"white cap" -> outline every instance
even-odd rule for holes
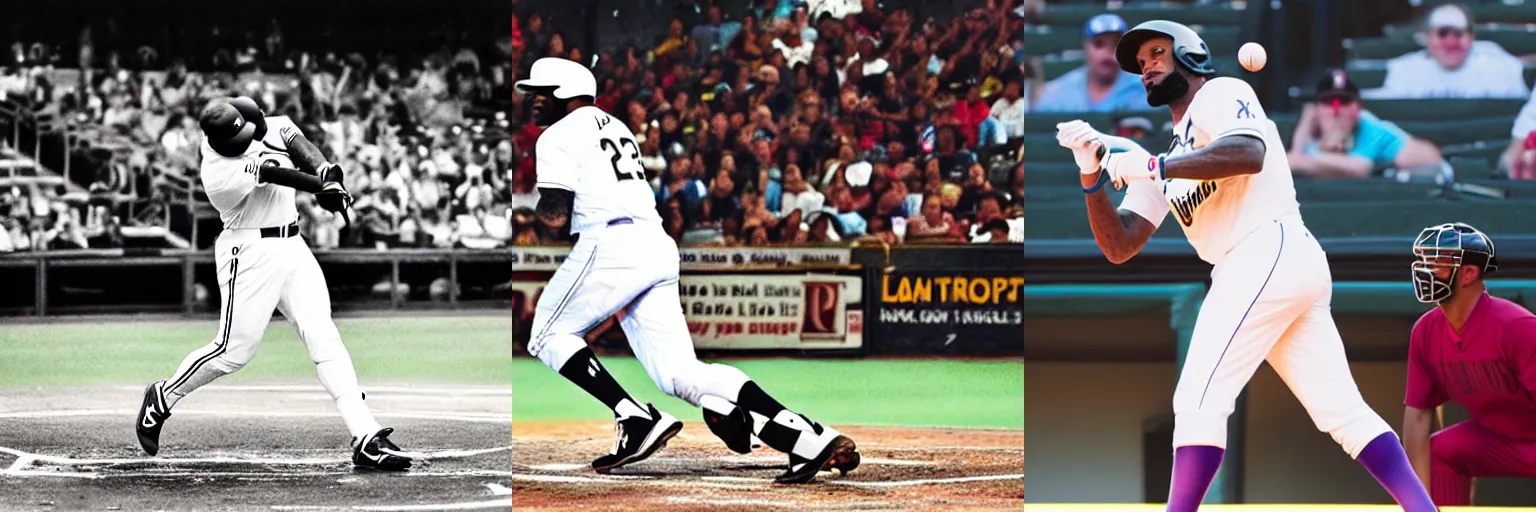
[[[845,179],[850,186],[857,187],[862,187],[868,185],[872,174],[872,165],[867,162],[860,161],[849,165],[845,172]]]
[[[1434,9],[1430,14],[1426,24],[1428,29],[1448,28],[1452,28],[1464,31],[1470,29],[1470,21],[1464,11],[1456,6],[1447,4]]]
[[[518,89],[531,92],[535,89],[553,89],[552,94],[555,98],[564,100],[580,96],[596,97],[596,80],[590,70],[575,61],[557,57],[545,57],[534,62],[528,79],[518,81],[515,85]]]

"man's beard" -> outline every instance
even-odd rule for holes
[[[541,128],[545,128],[554,124],[562,118],[566,112],[568,100],[561,100],[550,97],[544,97],[543,101],[535,102],[532,107],[532,116],[531,120],[535,125]]]
[[[1150,106],[1157,107],[1164,106],[1182,98],[1189,92],[1190,86],[1188,79],[1181,73],[1177,71],[1173,71],[1164,77],[1162,81],[1153,85],[1147,89],[1147,101]]]

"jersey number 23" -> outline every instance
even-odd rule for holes
[[[608,138],[601,139],[600,144],[603,149],[611,154],[611,161],[617,180],[621,181],[630,179],[645,180],[644,169],[639,159],[640,155],[638,146],[634,140],[626,137],[616,141]]]

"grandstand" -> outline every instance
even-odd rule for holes
[[[1457,218],[1500,234],[1531,232],[1520,218],[1530,199],[1536,199],[1536,188],[1526,182],[1509,180],[1500,159],[1511,143],[1511,125],[1527,99],[1378,99],[1367,96],[1363,105],[1370,113],[1436,145],[1455,172],[1454,183],[1417,182],[1403,183],[1385,178],[1399,175],[1389,166],[1377,165],[1373,178],[1347,181],[1298,179],[1298,193],[1306,219],[1312,219],[1311,228],[1321,237],[1410,236],[1423,226],[1449,218]],[[1285,13],[1268,10],[1267,2],[1210,2],[1193,9],[1183,5],[1133,3],[1114,11],[1133,25],[1149,19],[1169,18],[1194,26],[1210,44],[1219,73],[1244,79],[1262,91],[1266,85],[1283,93],[1267,95],[1265,107],[1284,138],[1291,137],[1321,69],[1307,68],[1305,55],[1284,62],[1277,55],[1262,73],[1249,73],[1235,64],[1236,50],[1244,41],[1266,41],[1261,35],[1285,29]],[[1026,210],[1028,215],[1062,220],[1035,224],[1030,239],[1068,240],[1089,237],[1070,153],[1055,144],[1054,124],[1079,117],[1110,133],[1126,113],[1030,113],[1024,146],[1032,172]],[[1345,69],[1361,90],[1379,87],[1385,79],[1387,59],[1422,49],[1420,30],[1424,13],[1439,2],[1429,2],[1415,14],[1405,11],[1398,22],[1377,28],[1381,34],[1337,39],[1335,43],[1347,49],[1345,61],[1329,63]],[[1081,26],[1090,16],[1108,11],[1102,3],[1072,1],[1048,4],[1040,18],[1029,24],[1027,50],[1043,58],[1047,81],[1081,65]],[[1536,4],[1470,3],[1479,41],[1492,40],[1514,55],[1536,54],[1536,32],[1522,25],[1536,18]],[[1166,109],[1135,114],[1159,128],[1171,122]],[[1143,146],[1155,149],[1166,145],[1165,130],[1157,130]],[[1394,215],[1351,215],[1366,203]],[[1156,236],[1177,236],[1177,226],[1163,226]],[[1525,67],[1527,85],[1536,79],[1536,67]],[[1270,38],[1272,56],[1283,39]],[[1290,82],[1274,84],[1275,76],[1290,77]]]
[[[1468,0],[1459,14],[1444,1],[1252,1],[1118,2],[1063,0],[1046,2],[1026,26],[1026,51],[1041,64],[1043,82],[1065,75],[1089,61],[1084,26],[1097,15],[1114,12],[1131,26],[1156,18],[1189,24],[1209,43],[1218,74],[1240,78],[1253,85],[1293,159],[1327,152],[1356,155],[1348,148],[1292,144],[1310,112],[1330,111],[1335,120],[1358,105],[1350,130],[1368,123],[1432,146],[1440,160],[1430,165],[1398,165],[1390,155],[1367,156],[1369,171],[1350,177],[1322,178],[1323,173],[1294,172],[1303,217],[1329,254],[1334,285],[1332,305],[1356,378],[1371,405],[1396,426],[1402,405],[1407,330],[1426,307],[1411,299],[1407,248],[1422,227],[1452,221],[1468,222],[1498,239],[1505,296],[1528,302],[1516,291],[1532,274],[1536,188],[1521,159],[1536,156],[1529,134],[1536,48],[1536,2]],[[1155,154],[1170,143],[1168,109],[1142,111],[1046,112],[1030,110],[1023,146],[1031,173],[1024,211],[1034,220],[1026,248],[1028,381],[1030,502],[1159,503],[1167,499],[1172,424],[1169,401],[1196,313],[1207,291],[1211,268],[1198,260],[1175,222],[1165,222],[1141,255],[1122,266],[1109,265],[1093,241],[1072,154],[1055,142],[1055,124],[1082,118],[1101,131],[1134,137]],[[1238,403],[1230,424],[1228,453],[1206,503],[1329,503],[1328,509],[1390,502],[1328,436],[1320,434],[1274,372],[1261,368]],[[1479,479],[1478,505],[1530,504],[1529,480]],[[1236,64],[1238,47],[1250,41],[1262,43],[1270,53],[1268,67],[1254,74]],[[1334,102],[1343,86],[1320,95],[1323,83],[1340,83],[1331,71],[1338,69],[1359,94]],[[1447,424],[1466,415],[1446,407]],[[1344,131],[1348,143],[1359,131]]]
[[[683,245],[777,245],[870,239],[892,243],[944,243],[1021,242],[1023,236],[1021,138],[1006,130],[1023,117],[1003,112],[1010,84],[1023,84],[1020,69],[1023,26],[1020,16],[991,16],[989,11],[1022,12],[1020,0],[854,3],[789,1],[768,6],[684,1],[666,9],[637,8],[621,1],[600,13],[559,5],[525,3],[516,8],[514,65],[521,74],[539,57],[556,56],[595,64],[601,105],[629,124],[637,135],[668,231]],[[514,174],[514,202],[530,207],[536,202],[532,148],[539,129],[522,123],[513,143],[522,159]],[[532,221],[531,210],[523,210],[513,225],[519,245],[560,244],[562,238]],[[924,216],[922,206],[929,197],[938,199],[939,209]],[[718,187],[723,170],[729,191]],[[924,235],[907,235],[915,224]],[[525,109],[514,118],[527,121]]]
[[[159,1],[125,3],[83,0],[27,4],[27,22],[0,27],[0,38],[11,47],[0,84],[0,217],[10,217],[6,245],[14,250],[140,247],[207,248],[221,225],[200,189],[196,172],[198,132],[194,118],[208,97],[242,94],[258,98],[270,115],[290,115],[319,147],[348,171],[347,186],[358,199],[354,228],[342,233],[337,219],[300,212],[309,239],[316,248],[394,246],[417,247],[493,247],[510,242],[510,202],[504,186],[511,168],[509,98],[510,71],[504,5],[469,0],[429,3],[339,1],[320,3],[289,1],[264,2],[233,11],[218,5]],[[440,27],[422,26],[442,8],[473,21]],[[56,233],[83,224],[92,242],[80,245]]]

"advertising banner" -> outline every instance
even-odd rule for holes
[[[681,302],[695,347],[700,349],[741,350],[785,349],[796,350],[859,349],[863,342],[863,278],[851,275],[758,274],[685,275],[681,277],[679,287]],[[539,295],[547,284],[547,276],[536,280],[513,279],[514,323],[525,329],[531,324]],[[617,323],[604,321],[595,328],[604,331],[621,331]],[[516,339],[519,344],[526,343],[528,333],[523,332]]]
[[[830,267],[849,265],[851,261],[851,250],[847,248],[763,248],[741,247],[680,248],[681,266],[683,270],[727,270],[735,268]],[[566,247],[511,247],[513,271],[555,271],[571,249]]]
[[[880,341],[876,348],[886,353],[967,353],[1006,354],[1023,352],[1023,277],[1015,273],[978,271],[953,272],[935,271],[898,271],[883,276],[876,317],[871,329]]]

